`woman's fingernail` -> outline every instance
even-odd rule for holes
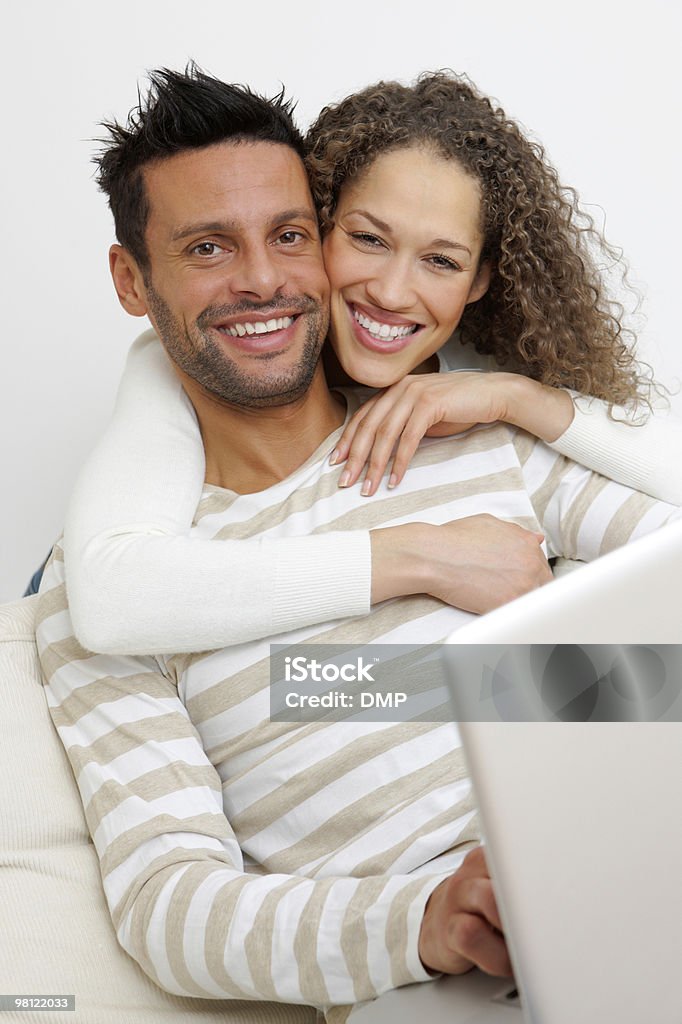
[[[398,481],[397,475],[395,473],[391,473],[388,480],[387,487],[390,489],[394,488],[397,485]]]
[[[339,454],[338,449],[334,449],[329,457],[329,464],[334,465],[337,463]]]
[[[339,478],[338,486],[342,488],[347,487],[350,481],[350,475],[351,477],[350,471],[346,470],[341,474],[340,480]]]
[[[361,496],[369,496],[371,492],[372,486],[372,480],[366,479],[363,484],[361,490]]]

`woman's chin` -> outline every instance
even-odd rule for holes
[[[340,365],[348,376],[358,384],[375,389],[384,389],[399,381],[412,370],[403,366],[387,365],[389,361],[382,357],[374,359],[346,357],[346,353],[337,353]]]
[[[364,352],[358,357],[358,352],[347,352],[339,350],[336,354],[339,364],[348,376],[358,384],[375,389],[384,389],[400,381],[409,374],[437,373],[439,369],[438,356],[434,354],[420,360],[415,364],[414,359],[397,359],[379,355],[370,359]]]

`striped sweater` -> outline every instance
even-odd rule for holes
[[[101,865],[105,893],[120,942],[157,984],[171,992],[213,998],[252,998],[330,1006],[370,999],[390,988],[429,978],[418,958],[419,928],[428,896],[478,839],[476,817],[456,726],[449,724],[272,723],[269,719],[268,641],[255,641],[213,652],[152,658],[93,655],[77,645],[70,622],[61,553],[58,547],[43,580],[37,635],[51,713],[74,770]],[[362,499],[357,488],[338,489],[339,467],[330,467],[326,457],[340,435],[340,427],[290,478],[250,496],[207,486],[195,517],[194,534],[215,539],[287,536],[394,525],[410,521],[438,523],[483,512],[546,533],[548,553],[588,560],[681,516],[682,511],[585,470],[528,435],[498,424],[459,437],[424,440],[401,487]],[[436,643],[471,618],[425,595],[385,602],[365,617],[335,621],[280,635],[281,641]]]

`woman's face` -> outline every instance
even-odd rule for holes
[[[381,154],[358,179],[342,188],[332,227],[323,244],[325,263],[331,284],[331,343],[344,370],[357,382],[383,388],[417,369],[429,369],[428,359],[443,345],[458,324],[466,304],[482,297],[489,283],[489,266],[478,264],[482,245],[480,195],[478,183],[455,162],[418,147]]]

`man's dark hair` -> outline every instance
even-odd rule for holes
[[[225,83],[205,73],[191,62],[183,72],[159,69],[149,73],[150,87],[145,95],[138,94],[138,105],[129,112],[126,126],[114,121],[101,122],[109,137],[100,140],[103,149],[92,159],[97,166],[96,182],[107,196],[114,218],[117,239],[134,257],[144,271],[149,270],[149,258],[144,236],[150,209],[141,169],[145,164],[166,158],[184,150],[203,147],[222,142],[261,141],[287,145],[303,158],[304,152],[303,140],[293,121],[293,103],[284,99],[284,90],[271,99],[258,95],[245,86]]]

